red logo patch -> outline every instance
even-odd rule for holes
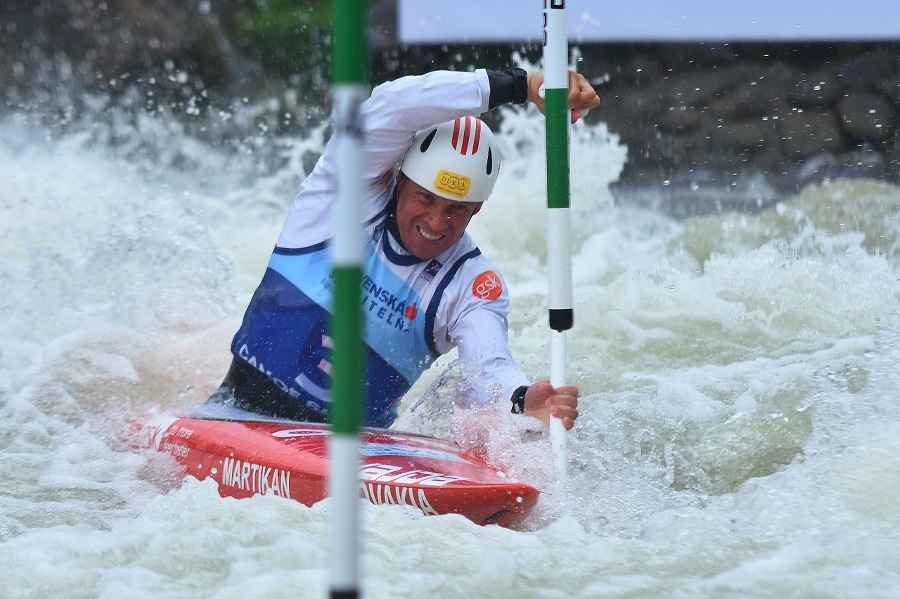
[[[503,291],[502,282],[499,276],[492,271],[485,271],[476,278],[472,286],[472,292],[475,297],[484,300],[492,301],[498,299]]]
[[[404,316],[407,320],[415,320],[417,313],[417,309],[416,302],[406,307],[405,311]]]

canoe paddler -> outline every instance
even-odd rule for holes
[[[458,347],[465,403],[472,406],[504,401],[511,411],[547,420],[553,414],[570,430],[578,415],[578,388],[569,384],[555,389],[546,380],[531,383],[511,357],[507,339],[508,289],[497,267],[485,258],[465,230],[490,196],[501,169],[501,156],[492,132],[477,116],[506,103],[544,105],[539,91],[544,74],[515,69],[502,73],[482,69],[471,72],[436,71],[422,76],[409,76],[378,86],[362,105],[364,136],[363,199],[365,246],[361,307],[365,315],[364,347],[367,359],[367,426],[387,427],[396,419],[399,400],[436,358]],[[296,196],[264,274],[231,345],[233,362],[222,384],[209,400],[269,416],[319,422],[328,420],[331,383],[331,342],[327,326],[333,290],[329,249],[332,232],[331,211],[336,192],[335,155],[333,138]],[[600,102],[596,92],[581,75],[571,72],[569,99],[573,120]]]

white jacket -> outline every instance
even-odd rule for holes
[[[490,87],[485,70],[472,73],[440,72],[402,78],[377,87],[362,107],[365,146],[363,207],[367,251],[361,292],[366,324],[365,341],[368,358],[368,407],[366,426],[388,426],[396,417],[396,403],[434,359],[457,346],[468,391],[463,401],[481,404],[496,400],[507,402],[516,388],[529,382],[510,356],[507,339],[508,292],[498,270],[484,257],[467,234],[435,260],[421,260],[409,254],[387,230],[386,221],[396,182],[396,167],[419,129],[467,115],[478,116],[488,109]],[[326,325],[331,304],[329,242],[333,232],[331,209],[337,191],[333,138],[294,200],[265,275],[246,312],[242,326],[234,338],[231,352],[268,376],[274,384],[317,412],[327,413],[330,399],[330,342]]]

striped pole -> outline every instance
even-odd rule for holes
[[[570,234],[571,230],[569,176],[568,56],[565,0],[544,0],[543,17],[543,44],[544,94],[546,118],[546,150],[548,218],[549,324],[551,331],[551,347],[550,381],[554,388],[565,384],[566,368],[566,332],[573,324],[572,264]],[[550,423],[550,438],[556,461],[560,484],[563,488],[567,482],[566,432],[561,419],[552,417]]]
[[[333,81],[335,138],[337,163],[337,192],[334,206],[333,271],[334,293],[333,321],[331,329],[334,356],[331,422],[329,494],[332,502],[331,523],[331,562],[330,599],[356,599],[359,595],[359,498],[358,483],[360,439],[360,419],[363,412],[363,388],[364,371],[361,332],[360,290],[363,264],[362,213],[363,132],[360,107],[365,95],[366,51],[365,0],[334,0],[333,5]]]

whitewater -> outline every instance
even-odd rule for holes
[[[424,517],[410,507],[363,505],[363,592],[366,597],[643,598],[817,597],[884,598],[900,596],[900,188],[879,181],[843,179],[816,183],[759,211],[715,213],[676,221],[659,211],[616,203],[609,189],[625,163],[627,150],[604,125],[577,124],[572,130],[571,163],[576,323],[568,338],[568,379],[582,390],[581,417],[568,437],[569,486],[554,492],[550,449],[544,438],[490,448],[517,477],[547,491],[534,518],[521,531],[479,526],[457,516]],[[49,129],[22,110],[0,119],[0,598],[163,598],[326,597],[328,590],[328,501],[310,507],[269,495],[239,500],[220,498],[213,483],[182,478],[169,456],[130,451],[118,438],[131,418],[183,412],[204,401],[228,369],[230,339],[261,276],[294,193],[325,138],[326,126],[280,142],[277,167],[260,169],[254,143],[221,144],[198,138],[166,114]],[[546,222],[542,117],[533,112],[508,109],[499,132],[505,163],[494,195],[469,228],[484,253],[501,268],[511,292],[510,344],[529,377],[548,377]],[[440,359],[407,396],[398,429],[447,435],[446,403],[455,383],[452,356]],[[466,418],[456,413],[455,433],[465,435]]]

